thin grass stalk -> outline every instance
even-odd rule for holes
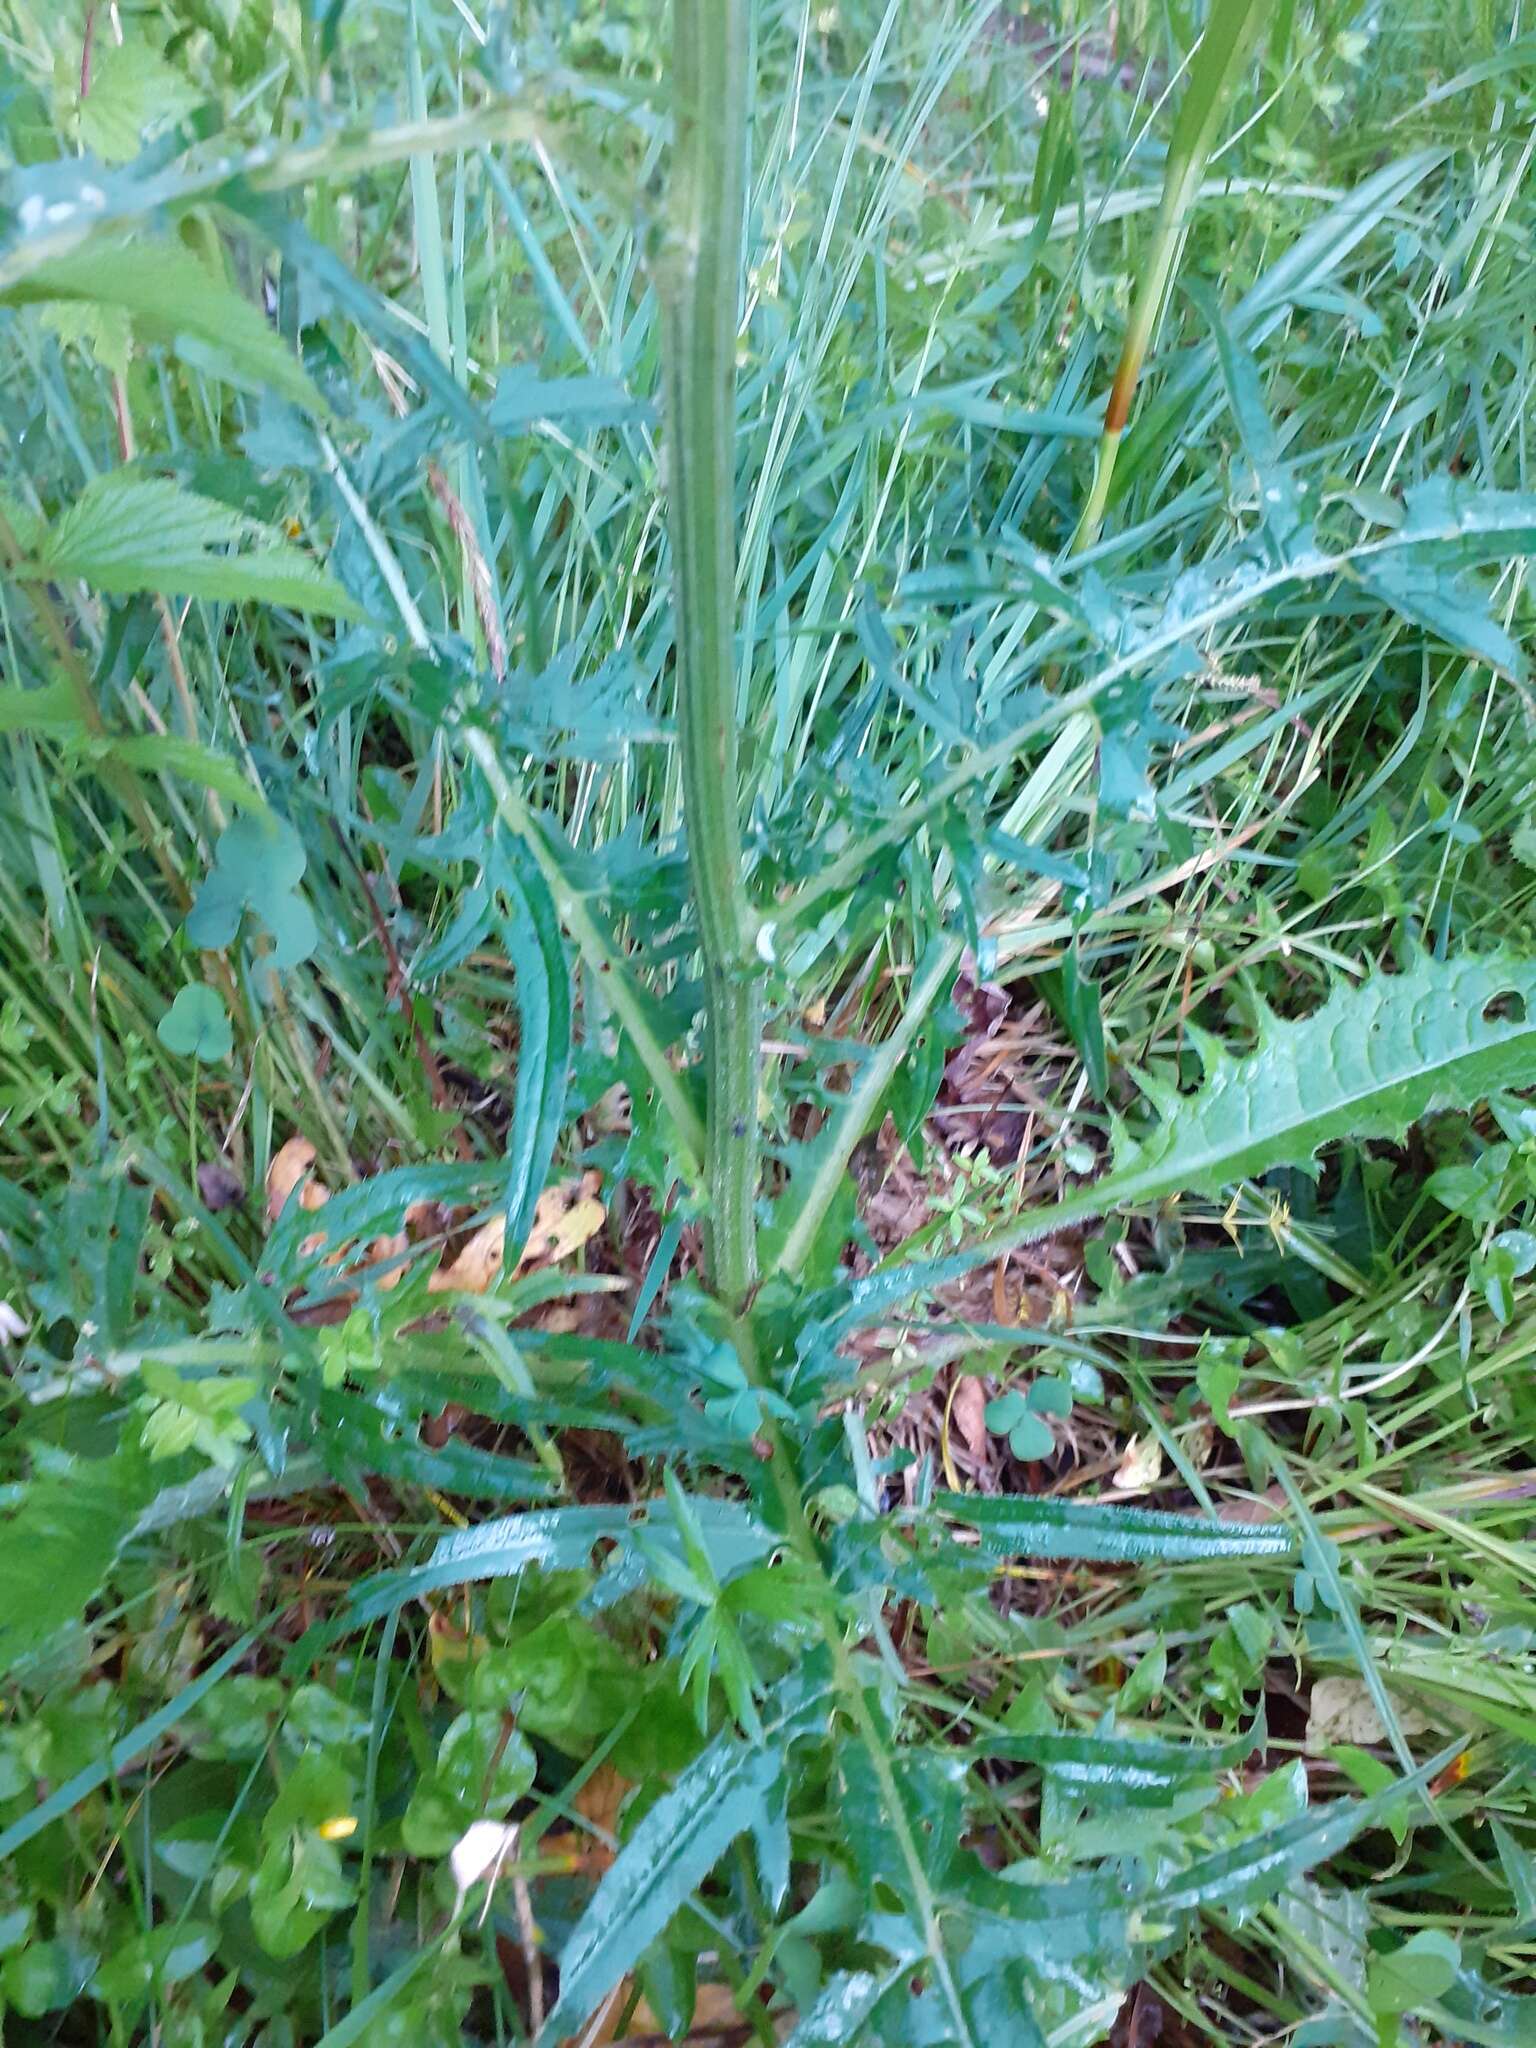
[[[1148,263],[1135,297],[1106,411],[1091,489],[1068,552],[1077,553],[1095,544],[1102,526],[1120,445],[1143,364],[1164,305],[1190,208],[1198,192],[1223,115],[1271,0],[1212,0],[1210,16],[1191,64],[1189,79],[1166,161],[1163,190]]]
[[[749,0],[675,0],[673,20],[674,157],[669,226],[656,264],[663,323],[670,529],[676,616],[678,729],[690,868],[704,963],[707,1047],[706,1233],[709,1280],[722,1301],[737,1308],[749,1298],[757,1278],[755,1205],[760,1167],[758,1112],[762,996],[744,877],[739,807],[734,653],[735,515],[734,424],[744,188],[751,86]]]

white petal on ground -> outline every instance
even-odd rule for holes
[[[483,1819],[472,1823],[452,1849],[449,1860],[460,1905],[471,1887],[482,1878],[488,1877],[494,1882],[502,1867],[515,1851],[520,1828],[515,1824]]]

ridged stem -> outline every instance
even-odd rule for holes
[[[710,1280],[717,1295],[734,1308],[745,1302],[757,1281],[755,1203],[759,1178],[758,1082],[761,1053],[761,981],[744,881],[739,807],[734,652],[735,514],[734,421],[744,187],[751,83],[749,0],[674,0],[673,81],[675,139],[668,229],[655,267],[663,314],[669,514],[677,627],[677,713],[689,859],[704,965],[707,1023],[706,1235]]]

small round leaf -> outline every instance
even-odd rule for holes
[[[229,1019],[222,1000],[216,991],[202,983],[192,983],[182,988],[157,1027],[157,1034],[165,1046],[173,1053],[207,1062],[222,1062],[229,1058],[233,1049],[233,1038]]]

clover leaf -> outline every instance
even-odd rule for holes
[[[173,1053],[207,1062],[224,1062],[233,1051],[233,1037],[230,1022],[223,1001],[215,990],[202,983],[192,983],[183,987],[157,1026],[157,1035],[165,1046]]]
[[[1023,1461],[1041,1460],[1054,1453],[1055,1441],[1046,1416],[1066,1417],[1072,1412],[1072,1388],[1066,1380],[1042,1375],[1033,1382],[1026,1393],[1013,1388],[989,1402],[983,1414],[988,1430],[1007,1437],[1014,1456]]]
[[[214,867],[201,886],[186,920],[187,935],[196,947],[221,951],[235,940],[243,913],[253,913],[273,938],[272,964],[280,969],[295,965],[312,954],[319,937],[313,914],[298,888],[308,862],[303,844],[293,827],[270,812],[245,812],[223,831],[217,844]]]

